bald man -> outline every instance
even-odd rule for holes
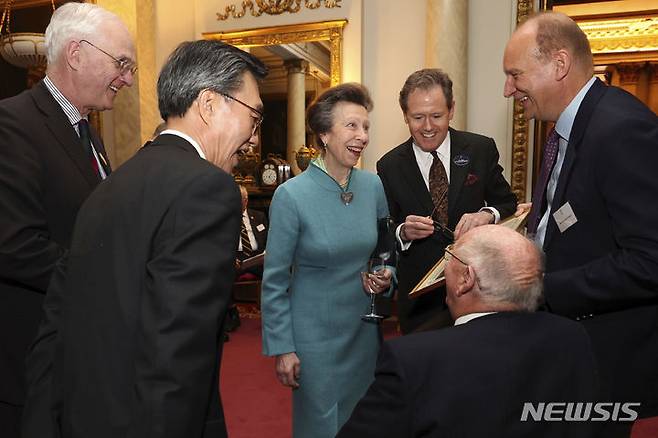
[[[367,436],[388,437],[436,436],[579,437],[591,436],[591,422],[569,423],[522,420],[525,402],[589,401],[597,398],[597,381],[592,350],[584,329],[577,323],[546,313],[533,313],[542,298],[542,256],[531,242],[513,231],[494,225],[485,225],[468,232],[453,245],[446,247],[446,302],[455,321],[455,327],[412,335],[387,341],[381,350],[373,383],[338,436],[342,438]]]
[[[587,37],[572,19],[561,13],[543,13],[530,18],[514,32],[506,47],[503,64],[506,75],[505,95],[519,101],[523,106],[526,118],[555,122],[554,143],[547,143],[545,157],[554,157],[554,164],[545,158],[542,164],[548,183],[535,188],[532,211],[529,217],[529,231],[534,232],[536,242],[546,253],[545,300],[550,312],[580,321],[590,336],[608,398],[614,402],[641,401],[640,417],[658,416],[658,255],[658,180],[655,169],[658,158],[658,117],[644,104],[624,90],[606,85],[593,75],[593,59]],[[628,431],[614,436],[628,436]]]

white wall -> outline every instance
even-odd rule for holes
[[[376,162],[382,155],[408,138],[409,132],[403,118],[398,102],[399,91],[410,73],[424,67],[425,48],[426,0],[407,0],[403,2],[395,0],[363,0],[363,59],[362,64],[363,82],[370,90],[374,103],[374,109],[370,116],[371,126],[370,144],[366,150],[362,162],[363,168],[374,171]]]
[[[470,0],[469,9],[468,63],[467,130],[494,138],[500,153],[500,162],[505,170],[505,176],[509,182],[511,166],[512,126],[511,122],[512,112],[512,101],[503,97],[504,74],[502,68],[502,61],[505,45],[515,24],[516,0]]]

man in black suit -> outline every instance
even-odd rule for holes
[[[587,37],[570,17],[557,13],[544,13],[531,18],[514,32],[505,50],[504,65],[506,76],[505,95],[521,102],[527,118],[556,122],[551,137],[558,141],[547,142],[542,175],[549,182],[535,190],[528,227],[546,253],[545,298],[549,311],[581,321],[591,338],[609,397],[614,401],[642,401],[641,416],[658,416],[658,243],[658,180],[655,169],[658,158],[658,117],[636,98],[620,89],[607,86],[593,75],[593,59]]]
[[[234,263],[239,234],[240,212],[239,191],[230,173],[240,153],[258,140],[256,132],[263,116],[257,81],[267,73],[260,60],[234,47],[217,41],[202,40],[180,44],[164,65],[157,83],[160,114],[168,128],[150,144],[143,148],[94,191],[79,211],[66,269],[57,269],[44,305],[46,318],[28,360],[28,372],[52,358],[52,420],[58,433],[65,438],[134,436],[139,437],[224,437],[226,430],[218,387],[222,326],[235,273]],[[56,343],[46,341],[55,334]]]
[[[248,208],[248,192],[245,186],[239,185],[242,205],[242,213],[240,237],[238,245],[237,259],[236,265],[238,269],[236,281],[245,281],[256,280],[262,278],[263,268],[263,264],[244,269],[242,269],[240,263],[249,258],[255,256],[264,252],[266,247],[268,222],[265,214],[259,211]],[[235,330],[241,325],[239,313],[237,306],[233,303],[229,308],[225,324],[225,332],[230,332]],[[229,340],[228,333],[224,334],[224,342]]]
[[[46,78],[29,90],[0,102],[0,199],[2,206],[0,217],[0,352],[0,427],[3,437],[17,437],[25,395],[24,361],[30,342],[34,339],[41,314],[41,306],[56,260],[68,249],[76,215],[80,206],[91,192],[111,171],[102,141],[88,125],[87,118],[90,111],[111,109],[118,90],[133,83],[135,52],[130,34],[117,16],[93,4],[69,3],[58,8],[53,15],[45,34],[48,62]]]
[[[433,220],[454,231],[454,239],[476,226],[497,222],[513,213],[516,208],[516,198],[502,174],[497,148],[493,139],[472,133],[454,130],[448,127],[454,113],[452,82],[447,74],[438,69],[426,69],[415,72],[408,77],[400,93],[399,102],[411,135],[407,141],[388,152],[377,162],[377,169],[386,193],[391,214],[398,226],[398,234],[402,248],[398,269],[398,313],[402,332],[406,333],[447,326],[453,323],[445,306],[445,288],[434,291],[414,300],[408,298],[408,294],[431,268],[443,255],[443,248],[454,240],[451,232],[436,232]],[[445,175],[444,191],[433,199],[432,188],[435,168]]]
[[[241,238],[238,247],[238,260],[241,262],[250,257],[260,254],[265,251],[267,240],[267,233],[268,223],[266,215],[262,212],[249,208],[248,207],[249,196],[246,187],[239,185],[242,204]],[[244,271],[258,277],[262,277],[262,265],[258,267]],[[246,239],[249,241],[248,245],[243,241]]]
[[[374,381],[339,434],[339,438],[384,437],[568,437],[581,438],[592,436],[592,422],[544,421],[524,414],[529,402],[536,408],[542,403],[590,402],[596,399],[598,386],[593,352],[586,332],[578,323],[545,312],[533,313],[541,297],[542,283],[541,255],[533,243],[514,231],[492,224],[471,230],[446,250],[447,303],[455,322],[455,327],[404,336],[384,343],[378,359]],[[560,418],[560,412],[550,415]]]

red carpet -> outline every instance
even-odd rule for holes
[[[266,437],[277,438],[291,437],[291,390],[283,387],[276,379],[274,369],[274,359],[261,355],[261,338],[260,319],[244,313],[244,309],[241,305],[241,326],[230,334],[230,340],[224,346],[220,385],[224,410],[230,438],[251,438]]]
[[[291,392],[277,382],[274,371],[274,359],[262,356],[261,352],[260,319],[254,307],[240,305],[241,325],[236,331],[230,334],[230,341],[224,345],[221,378],[221,390],[225,414],[230,438],[284,438],[291,437]],[[658,417],[636,422],[633,429],[632,438],[658,438]],[[387,338],[395,335],[390,328],[386,332]]]

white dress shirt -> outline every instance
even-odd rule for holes
[[[454,324],[455,326],[467,323],[474,319],[487,315],[492,314],[498,312],[475,312],[477,313],[472,313],[460,316],[460,317],[455,320]]]
[[[550,216],[551,208],[555,194],[561,170],[565,157],[570,135],[579,107],[586,94],[597,78],[593,76],[581,89],[561,114],[556,122],[555,130],[559,137],[558,155],[546,188],[546,197],[547,205],[546,210],[539,223],[535,237],[535,242],[539,248],[543,248],[547,228]]]

